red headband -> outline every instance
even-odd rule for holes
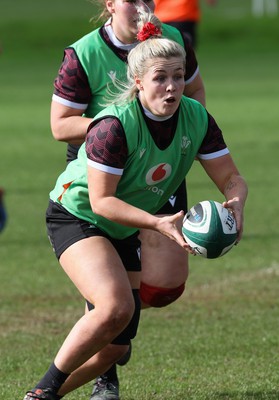
[[[149,38],[153,36],[160,36],[162,33],[163,32],[152,23],[150,22],[146,22],[148,23],[145,23],[141,30],[142,31],[139,31],[137,35],[137,39],[140,41],[144,41]]]

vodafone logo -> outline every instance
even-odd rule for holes
[[[153,185],[166,179],[171,175],[172,168],[170,164],[165,163],[161,163],[151,168],[146,175],[146,181],[148,185]]]

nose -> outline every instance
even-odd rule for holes
[[[166,90],[167,92],[171,92],[175,91],[176,87],[176,86],[173,80],[171,80],[167,83]]]

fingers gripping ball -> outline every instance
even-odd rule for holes
[[[237,237],[236,221],[231,211],[225,208],[218,202],[210,200],[211,201],[202,201],[191,208],[184,217],[183,222],[182,233],[186,241],[195,251],[199,255],[203,257],[212,259],[222,256],[231,250],[236,241]]]

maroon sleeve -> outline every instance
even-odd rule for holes
[[[95,162],[116,168],[124,169],[128,153],[126,137],[123,127],[119,120],[114,117],[107,117],[100,120],[94,121],[90,124],[86,138],[86,152],[89,159]]]
[[[218,126],[214,118],[208,113],[208,129],[205,137],[199,150],[200,155],[201,154],[209,154],[223,150],[227,148],[226,143],[225,143],[221,129]]]
[[[63,61],[60,68],[57,76],[54,82],[54,94],[65,99],[69,101],[78,103],[83,104],[87,104],[90,102],[92,95],[87,76],[73,48],[67,48],[64,52],[64,56]]]
[[[186,68],[185,81],[188,81],[193,76],[196,71],[198,67],[198,62],[196,57],[195,52],[192,46],[191,45],[189,38],[182,33],[182,37],[184,42],[184,47],[186,51]]]

